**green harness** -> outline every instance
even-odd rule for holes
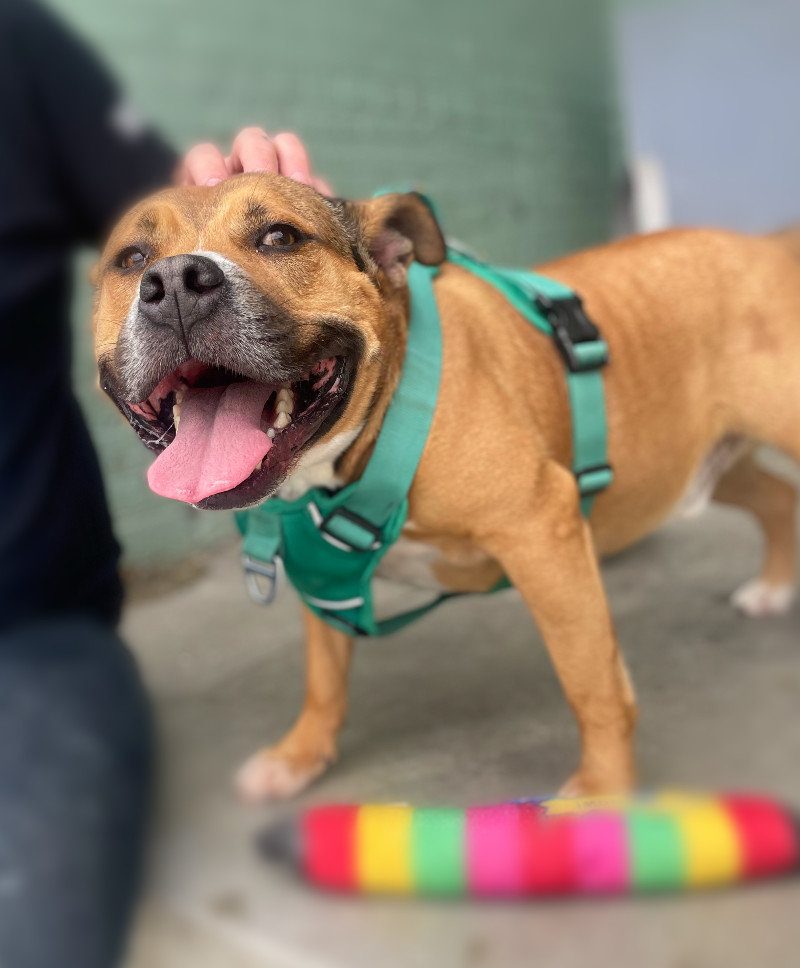
[[[379,564],[399,536],[407,517],[409,491],[428,437],[438,397],[442,359],[442,332],[432,284],[438,269],[414,263],[409,267],[410,314],[406,353],[400,381],[384,419],[374,450],[362,478],[334,492],[315,487],[293,502],[271,497],[259,507],[237,514],[237,522],[244,536],[243,562],[250,595],[265,605],[273,600],[281,565],[305,604],[330,625],[354,635],[384,635],[400,629],[454,594],[446,593],[420,607],[380,622],[375,617],[373,603],[373,577]],[[573,429],[573,468],[579,486],[582,512],[588,517],[596,495],[610,485],[614,475],[607,461],[607,430],[602,369],[608,362],[608,348],[573,292],[556,281],[523,270],[494,267],[451,248],[446,258],[494,285],[534,326],[554,340],[565,362]],[[505,579],[494,591],[509,584]]]

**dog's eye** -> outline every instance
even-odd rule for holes
[[[259,250],[267,248],[286,248],[295,245],[301,240],[301,236],[298,230],[287,224],[272,224],[267,230],[260,240],[257,247]]]
[[[115,263],[118,267],[125,269],[131,269],[142,268],[148,259],[147,255],[142,250],[135,246],[131,246],[121,251],[116,258]]]

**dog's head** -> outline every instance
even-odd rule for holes
[[[243,508],[258,503],[278,489],[305,452],[324,443],[330,456],[354,441],[380,395],[387,368],[403,354],[407,300],[406,269],[412,259],[437,265],[446,255],[439,227],[425,202],[415,194],[389,194],[361,204],[327,199],[310,188],[277,175],[262,173],[234,177],[214,187],[167,190],[139,204],[115,227],[96,271],[95,338],[101,385],[157,458],[147,475],[155,492],[209,509]]]

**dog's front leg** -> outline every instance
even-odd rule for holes
[[[618,648],[589,527],[580,512],[575,478],[560,465],[548,463],[542,471],[531,507],[519,508],[520,519],[510,519],[493,535],[481,542],[501,563],[508,577],[522,594],[537,623],[578,724],[581,741],[580,767],[562,790],[567,795],[583,795],[626,791],[633,786],[635,777],[632,744],[636,712],[633,691]]]
[[[351,638],[329,626],[309,610],[304,608],[306,640],[306,692],[302,710],[294,726],[279,743],[256,754],[242,767],[237,779],[238,790],[248,800],[287,798],[298,793],[324,772],[336,758],[338,733],[346,717],[348,693],[348,676],[353,645]]]

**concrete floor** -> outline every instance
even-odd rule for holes
[[[269,610],[248,604],[234,548],[214,557],[205,576],[185,588],[129,608],[125,629],[139,656],[157,705],[163,747],[162,784],[149,887],[130,965],[134,968],[511,968],[526,964],[560,968],[609,965],[615,968],[727,968],[796,965],[800,948],[800,883],[790,882],[688,897],[509,905],[348,899],[323,896],[306,889],[285,871],[261,864],[252,851],[252,832],[286,808],[245,809],[231,794],[230,777],[236,766],[260,745],[273,741],[291,724],[302,694],[302,654],[295,600],[287,589]],[[643,784],[711,788],[759,788],[800,805],[800,651],[797,616],[759,622],[739,618],[728,606],[727,595],[756,570],[760,542],[749,521],[734,512],[713,508],[699,521],[674,523],[637,549],[606,564],[605,574],[620,637],[642,705],[638,744]],[[364,800],[470,804],[549,793],[563,781],[577,760],[576,732],[537,634],[517,595],[510,593],[452,603],[390,640],[363,642],[355,662],[350,720],[343,733],[340,763],[301,800]]]

